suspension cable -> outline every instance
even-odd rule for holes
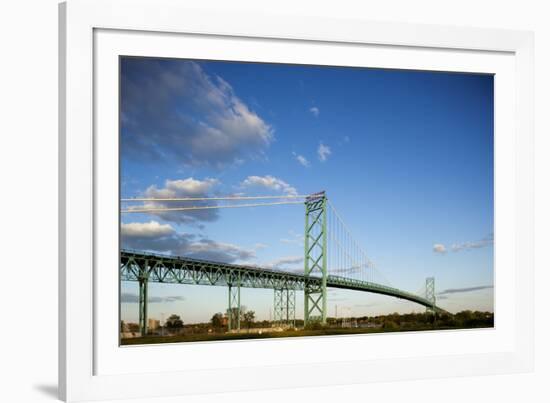
[[[366,268],[371,270],[373,275],[380,276],[383,281],[391,286],[391,282],[379,271],[374,263],[369,259],[367,254],[363,248],[359,245],[351,235],[351,232],[331,202],[327,200],[332,212],[336,218],[340,228],[340,237],[346,238],[346,241],[344,242],[347,246],[341,244],[338,236],[330,235],[329,238],[335,243],[339,250],[341,250],[345,263],[346,268],[340,268],[336,271],[347,271],[347,270],[362,266],[361,264],[357,265],[356,258],[352,255],[356,254],[362,256],[366,261]],[[374,277],[372,280],[375,281]]]
[[[306,198],[306,195],[280,195],[278,196],[231,196],[209,197],[195,197],[173,198],[124,198],[119,200],[122,202],[152,202],[159,201],[166,202],[189,201],[200,201],[223,200],[249,200],[272,199],[299,199]]]
[[[188,211],[208,209],[235,208],[249,207],[266,206],[279,205],[300,204],[304,203],[300,201],[282,201],[284,202],[261,203],[257,203],[234,205],[227,205],[205,206],[190,206],[186,207],[164,208],[140,208],[121,210],[121,213],[139,213],[160,212],[183,211]]]

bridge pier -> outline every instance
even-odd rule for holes
[[[279,289],[275,288],[274,291],[274,322],[280,325],[285,324],[290,325],[294,327],[295,323],[295,305],[296,295],[294,289],[284,288]]]
[[[140,267],[139,272],[139,327],[141,336],[146,336],[148,331],[147,326],[148,317],[147,316],[148,287],[148,260],[145,260],[144,267]]]
[[[228,309],[227,313],[228,323],[228,330],[240,330],[241,309],[240,296],[240,281],[238,281],[236,285],[230,284],[228,286]]]

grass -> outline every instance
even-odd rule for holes
[[[303,329],[259,333],[215,333],[189,334],[173,336],[151,336],[121,339],[121,345],[134,345],[151,344],[206,341],[235,340],[256,339],[298,337],[305,336],[319,336],[360,334],[392,332],[421,331],[424,330],[440,330],[463,329],[466,327],[435,327],[427,325],[423,327],[408,328],[406,329],[394,329],[392,330],[380,328],[327,328],[312,330],[307,330]],[[483,328],[488,326],[476,326],[475,328]]]

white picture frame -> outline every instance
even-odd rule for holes
[[[533,367],[533,265],[533,36],[529,32],[374,22],[234,13],[192,10],[170,0],[72,0],[60,5],[60,156],[59,387],[61,398],[67,401],[164,396],[287,387],[330,385],[422,378],[531,371]],[[96,267],[108,253],[103,245],[119,232],[108,223],[118,222],[118,201],[108,190],[118,188],[118,182],[108,182],[109,172],[117,163],[117,133],[112,124],[117,111],[116,80],[112,63],[116,54],[171,55],[183,39],[196,55],[263,61],[293,61],[328,63],[327,48],[345,64],[379,67],[491,72],[495,74],[495,235],[497,246],[495,256],[497,318],[495,330],[401,335],[328,337],[287,340],[118,348],[112,326],[119,326],[108,313],[119,285]],[[185,364],[158,364],[176,353],[189,358]],[[384,353],[392,343],[410,349]],[[371,56],[371,62],[357,59],[358,54]],[[212,358],[226,356],[224,363]],[[214,43],[225,40],[223,49]],[[377,345],[377,355],[368,345]],[[103,137],[98,142],[98,128]]]

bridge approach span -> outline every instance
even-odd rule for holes
[[[157,254],[128,250],[122,250],[120,256],[120,273],[122,281],[129,281],[198,285],[273,289],[278,290],[304,290],[306,283],[313,287],[322,287],[322,277],[309,276],[300,273],[271,269],[255,266],[232,264],[175,256]],[[327,287],[367,292],[379,294],[407,300],[424,306],[440,313],[446,312],[435,305],[429,300],[418,295],[392,287],[345,277],[343,276],[327,275]]]

